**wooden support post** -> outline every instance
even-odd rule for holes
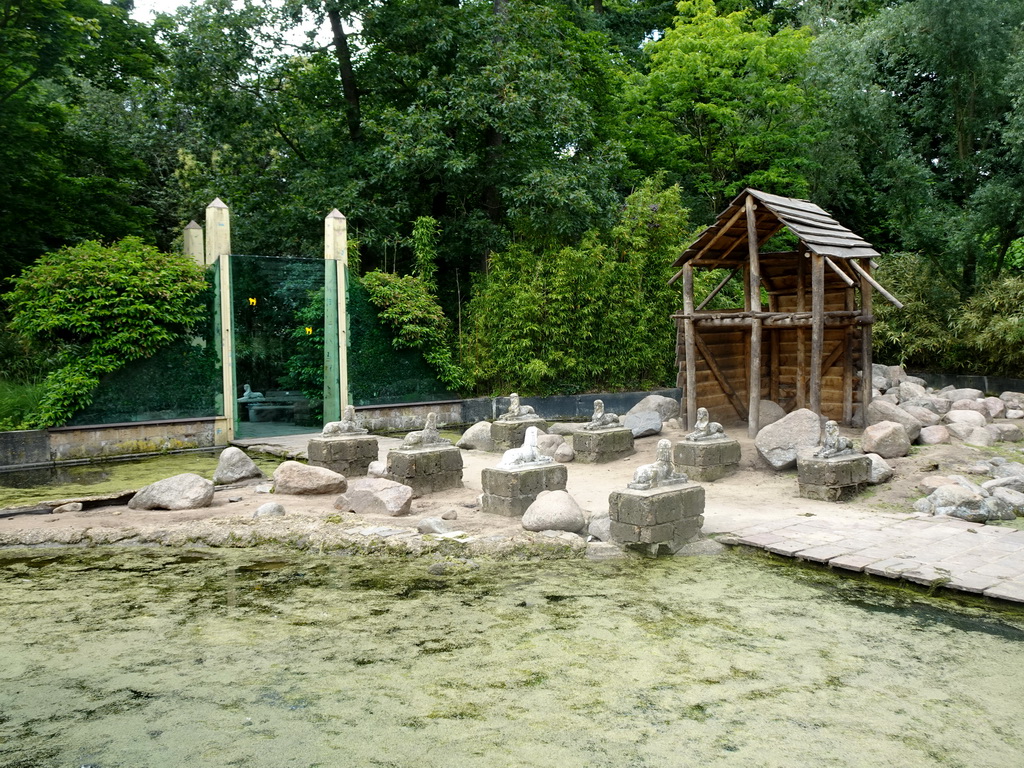
[[[715,358],[699,334],[695,331],[694,338],[696,346],[723,392],[725,393],[737,414],[742,420],[747,420],[749,415],[742,401],[719,367]]]
[[[873,384],[872,365],[873,361],[872,350],[872,325],[865,321],[861,326],[861,370],[860,395],[861,417],[859,426],[863,428],[868,425],[868,417],[867,410],[872,398]],[[862,276],[860,283],[862,317],[866,320],[872,316],[872,287],[871,282]]]
[[[235,382],[233,335],[233,310],[232,295],[230,215],[227,207],[218,197],[206,208],[206,259],[209,264],[217,263],[219,293],[218,312],[220,332],[220,359],[222,374],[223,415],[227,424],[227,441],[234,439],[237,422],[237,394]]]
[[[202,227],[192,219],[184,229],[184,254],[192,258],[199,267],[206,267],[204,243],[203,242],[204,235]]]
[[[761,363],[762,321],[756,314],[751,325],[748,388],[748,436],[752,438],[756,437],[759,424],[759,406],[761,398]],[[761,310],[761,283],[754,200],[752,196],[748,195],[745,203],[749,264],[748,299],[749,307],[759,314]]]
[[[871,266],[871,262],[868,262],[867,269],[858,264],[856,259],[849,259],[848,262],[855,272],[860,275],[862,282],[865,281],[876,290],[893,305],[899,309],[903,309],[904,305],[875,280],[870,273]]]
[[[325,291],[324,406],[324,421],[329,422],[341,420],[345,406],[349,404],[347,369],[348,330],[347,325],[347,219],[335,208],[324,220]]]
[[[685,344],[685,389],[687,429],[693,429],[696,422],[697,405],[696,400],[696,353],[694,337],[695,331],[692,317],[694,309],[694,291],[693,268],[688,262],[682,269],[683,276],[684,312],[686,316],[684,320]]]
[[[703,310],[735,275],[737,271],[736,269],[732,269],[726,277],[710,292],[696,309],[698,311]]]
[[[780,374],[781,346],[780,331],[776,329],[769,331],[769,338],[770,350],[769,354],[770,388],[770,398],[773,402],[778,403],[781,395],[780,386]]]
[[[811,254],[812,281],[812,311],[811,352],[809,390],[809,409],[821,416],[821,392],[824,331],[824,258],[817,254]]]
[[[842,419],[845,424],[852,425],[853,409],[853,390],[854,370],[853,349],[855,336],[852,326],[847,326],[844,331],[843,344],[843,402]],[[853,288],[847,288],[845,292],[845,310],[850,311],[855,309],[855,292]]]
[[[806,404],[807,383],[806,376],[806,330],[802,327],[797,330],[796,390],[795,395],[795,404],[798,409],[804,408]],[[802,255],[797,258],[797,313],[806,313],[806,272],[807,258]]]

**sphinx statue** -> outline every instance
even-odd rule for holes
[[[619,425],[618,417],[615,413],[605,412],[603,401],[597,398],[594,402],[594,409],[591,421],[582,427],[582,429],[590,431],[610,428]]]
[[[360,428],[356,420],[354,406],[348,404],[344,411],[343,419],[336,422],[331,422],[325,425],[322,432],[322,437],[332,437],[336,436],[365,434],[369,431],[364,428]]]
[[[674,464],[671,441],[667,439],[661,439],[657,446],[655,462],[638,467],[635,471],[632,480],[626,487],[636,490],[650,490],[661,486],[685,483],[689,480],[685,473],[677,472]]]
[[[426,422],[423,430],[409,432],[405,437],[401,445],[401,449],[420,448],[436,445],[451,444],[451,441],[439,435],[436,424],[436,413],[429,412],[426,418]]]
[[[242,397],[238,398],[238,402],[243,403],[258,401],[264,400],[264,395],[260,392],[256,392],[252,390],[250,384],[247,383],[243,385],[243,393]]]
[[[536,417],[535,409],[532,406],[521,404],[518,393],[510,393],[510,402],[509,409],[499,417],[499,420],[506,421],[515,421],[529,418]]]
[[[523,446],[505,451],[501,460],[495,467],[499,469],[508,469],[533,464],[544,464],[552,462],[553,458],[540,453],[537,448],[538,428],[534,426],[526,428]]]
[[[725,437],[724,429],[720,423],[710,421],[709,413],[706,408],[700,407],[697,411],[697,419],[694,430],[686,435],[683,439],[686,441],[695,442]]]
[[[842,455],[851,454],[855,451],[851,440],[839,434],[839,428],[837,422],[833,420],[828,420],[825,425],[823,440],[821,445],[813,455],[817,458],[830,458]]]

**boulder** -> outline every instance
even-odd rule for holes
[[[920,377],[907,375],[901,383],[906,382],[916,384],[926,389],[929,387],[928,382],[924,379]]]
[[[884,458],[896,458],[904,456],[909,453],[911,442],[903,424],[891,421],[883,421],[872,425],[864,429],[861,440],[861,449],[866,453],[874,453]]]
[[[923,427],[918,438],[918,442],[923,445],[932,445],[949,443],[951,439],[950,433],[946,426],[940,425]]]
[[[991,419],[1004,418],[1007,408],[1006,403],[998,397],[986,397],[980,402],[986,408]]]
[[[580,430],[585,426],[586,422],[557,422],[552,424],[547,430],[547,434],[553,434],[565,436],[569,436]]]
[[[1003,400],[1006,404],[1008,409],[1024,410],[1024,392],[1008,391],[1004,391],[999,395],[999,399]]]
[[[983,427],[974,427],[964,441],[966,444],[983,447],[988,447],[994,445],[996,441],[992,433]]]
[[[901,403],[901,407],[905,408],[912,406],[927,409],[940,416],[948,412],[951,408],[952,403],[945,398],[932,396],[925,396],[912,399]]]
[[[993,497],[1000,499],[1008,504],[1016,517],[1024,516],[1024,492],[1022,492],[1005,487],[997,487],[992,492]]]
[[[926,396],[927,393],[925,387],[908,381],[902,381],[898,387],[898,392],[901,403],[916,398]]]
[[[755,439],[755,445],[760,455],[775,469],[780,470],[795,466],[798,452],[802,449],[819,446],[821,434],[821,422],[819,416],[808,409],[799,409],[760,430]]]
[[[410,513],[413,493],[413,489],[403,484],[383,478],[373,477],[357,478],[351,482],[346,492],[335,501],[333,506],[337,509],[358,514],[380,514],[392,516],[402,516]]]
[[[972,388],[947,388],[937,393],[948,400],[954,402],[965,399],[975,401],[985,397],[984,393],[980,390]]]
[[[900,401],[898,392],[894,390],[890,390],[883,394],[878,395],[873,398],[871,402],[884,402],[894,406],[898,406]]]
[[[917,486],[918,490],[926,495],[929,495],[939,488],[946,485],[956,484],[956,481],[944,475],[930,475],[921,480]],[[931,514],[930,509],[928,514]]]
[[[922,425],[922,427],[938,425],[941,420],[941,416],[927,408],[904,404],[900,406],[904,411],[918,420]]]
[[[984,427],[988,421],[986,415],[973,410],[950,410],[942,419],[948,424],[961,424],[968,425],[972,427]]]
[[[236,483],[244,480],[256,478],[263,478],[264,474],[251,458],[246,455],[239,447],[229,446],[221,452],[213,477],[214,484],[221,485]]]
[[[194,473],[184,473],[161,480],[143,488],[130,499],[128,506],[133,509],[151,510],[155,509],[174,510],[204,508],[211,505],[214,495],[214,483]]]
[[[1008,461],[1000,464],[993,467],[993,474],[995,478],[1006,477],[1024,477],[1024,464],[1017,462],[1012,462]]]
[[[343,475],[323,467],[312,466],[295,461],[284,461],[275,471],[273,475],[275,493],[282,494],[311,495],[341,493],[345,492],[348,484],[346,479]]]
[[[542,491],[524,513],[522,523],[524,529],[532,531],[552,530],[578,532],[586,528],[587,522],[583,511],[572,497],[564,489],[554,491]]]
[[[285,516],[285,509],[280,503],[274,502],[269,502],[262,505],[256,509],[253,515],[253,518],[280,516]]]
[[[634,438],[638,438],[658,434],[662,431],[662,420],[659,414],[655,411],[641,411],[636,413],[631,412],[620,418],[622,425],[631,430]]]
[[[904,410],[883,400],[877,399],[868,404],[867,415],[867,424],[873,425],[885,422],[895,422],[903,425],[908,439],[913,443],[917,438],[923,425],[919,420]]]
[[[606,509],[604,512],[593,515],[589,521],[587,531],[590,536],[600,541],[605,542],[611,541],[610,526],[610,516]]]
[[[387,466],[385,461],[376,460],[378,461],[371,461],[367,469],[367,475],[370,477],[384,478],[387,473]]]
[[[625,416],[636,413],[647,412],[655,412],[659,415],[661,423],[680,416],[680,402],[672,398],[660,395],[648,395],[628,411]]]
[[[573,446],[567,442],[563,442],[554,452],[553,457],[558,463],[568,463],[573,461],[575,457],[575,454]]]
[[[872,387],[883,392],[896,384],[890,378],[890,367],[879,364],[872,364]]]
[[[542,455],[553,458],[559,447],[566,444],[565,438],[560,435],[545,434],[543,435],[538,435],[537,442],[537,451]]]
[[[957,401],[953,401],[951,407],[951,411],[973,411],[978,413],[985,417],[987,423],[992,419],[988,409],[983,402],[971,400],[963,399]]]
[[[1008,503],[995,497],[984,497],[959,484],[953,484],[940,487],[924,500],[931,506],[932,514],[955,517],[972,522],[984,523],[992,520],[1013,519],[1014,515]]]
[[[1007,409],[1005,416],[1008,419],[1017,420],[1024,419],[1024,410],[1012,409]]]
[[[762,400],[759,405],[758,420],[758,431],[769,425],[774,423],[785,417],[786,413],[783,407],[774,401]]]
[[[450,529],[441,518],[433,517],[428,517],[420,520],[417,524],[417,531],[421,534],[441,534],[448,533]]]
[[[895,473],[893,468],[886,462],[884,458],[875,453],[866,454],[872,463],[869,476],[868,483],[872,485],[878,485],[891,479]]]
[[[945,425],[951,437],[963,441],[967,440],[973,431],[979,427],[968,424],[954,422]]]
[[[491,423],[486,421],[481,421],[474,424],[466,430],[456,444],[457,447],[468,450],[477,450],[491,452],[495,450],[494,442],[491,435]]]
[[[994,430],[999,433],[999,440],[1007,442],[1020,442],[1024,437],[1024,433],[1018,425],[1005,422],[1000,422],[988,425],[989,431]]]
[[[1024,476],[1009,476],[991,479],[982,483],[982,487],[994,494],[994,491],[999,488],[1008,488],[1017,491],[1024,492]]]

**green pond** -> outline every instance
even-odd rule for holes
[[[170,551],[135,548],[99,550],[6,550],[0,557],[0,766],[12,767],[321,766],[485,767],[506,766],[957,766],[1005,768],[1020,765],[1024,748],[1024,613],[1011,606],[951,601],[736,551],[717,557],[613,561],[485,562],[443,575],[429,575],[429,561],[277,555],[252,551]]]

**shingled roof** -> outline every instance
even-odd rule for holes
[[[799,250],[833,258],[846,259],[870,259],[880,255],[868,242],[840,224],[823,209],[809,201],[779,196],[748,188],[741,192],[718,217],[716,223],[704,230],[696,240],[673,264],[678,267],[690,262],[702,267],[734,266],[747,260],[747,233],[747,222],[744,213],[747,195],[756,200],[755,220],[759,248],[785,227],[800,239]]]

